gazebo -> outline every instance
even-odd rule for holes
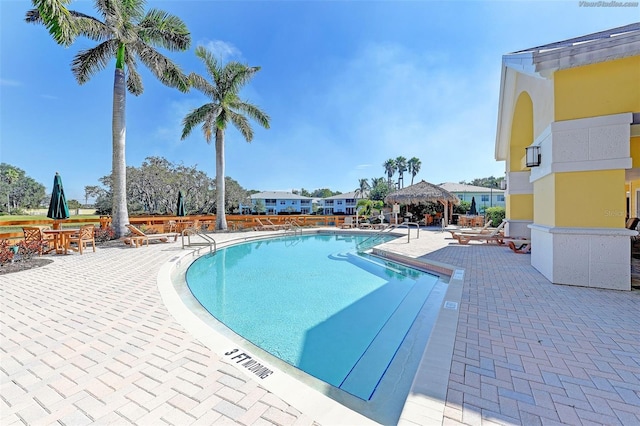
[[[423,180],[415,184],[390,193],[386,196],[384,201],[389,204],[394,203],[408,205],[425,203],[429,202],[440,203],[444,205],[445,219],[445,223],[449,224],[449,210],[450,206],[457,205],[460,201],[457,196],[440,187]]]

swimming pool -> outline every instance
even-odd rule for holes
[[[415,319],[438,282],[437,276],[358,253],[357,246],[368,236],[352,235],[320,235],[268,239],[233,245],[220,250],[216,254],[201,257],[188,268],[186,278],[189,289],[206,310],[236,333],[259,347],[311,375],[365,401],[371,398]]]

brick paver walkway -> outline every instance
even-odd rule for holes
[[[157,289],[156,276],[161,264],[180,253],[179,242],[132,249],[123,247],[99,248],[96,254],[55,256],[55,262],[43,268],[0,276],[0,424],[73,424],[245,424],[313,424],[313,420],[243,376],[187,333],[165,309]],[[640,291],[622,292],[552,285],[529,265],[529,255],[517,255],[502,247],[450,244],[446,233],[423,232],[420,239],[407,246],[407,253],[466,268],[465,281],[443,424],[640,424]]]
[[[99,248],[97,253],[88,252],[83,255],[56,256],[53,264],[37,269],[0,276],[1,315],[0,320],[1,357],[0,424],[48,425],[58,422],[65,425],[103,424],[176,425],[206,424],[285,425],[314,423],[310,419],[242,375],[233,367],[225,363],[186,332],[166,310],[157,289],[156,276],[161,265],[180,251],[180,242],[168,244],[159,243],[135,249],[125,247]]]
[[[499,424],[640,425],[640,291],[625,292],[553,285],[530,265],[530,256],[511,253],[507,248],[478,245],[461,246],[453,244],[424,257],[465,267],[466,273],[446,404],[444,424]]]

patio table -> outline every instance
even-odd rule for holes
[[[55,229],[43,230],[42,232],[47,235],[53,235],[54,239],[54,243],[56,254],[67,254],[69,247],[69,237],[74,234],[79,232],[79,229],[73,228],[67,228],[63,229]]]

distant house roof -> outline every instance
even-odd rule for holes
[[[490,188],[451,182],[447,182],[439,185],[442,188],[450,192],[456,193],[459,192],[472,192],[479,193],[488,192],[486,193],[493,192],[499,193],[504,191],[497,188]]]
[[[312,198],[299,195],[283,191],[266,191],[264,192],[256,193],[251,195],[251,200],[258,199],[270,199],[291,200],[312,200]]]
[[[336,195],[329,197],[323,198],[326,200],[348,199],[362,198],[359,193],[357,197],[356,195],[356,191],[351,191],[353,192],[349,192]],[[369,193],[370,192],[366,191],[364,193],[364,198],[367,198]]]

